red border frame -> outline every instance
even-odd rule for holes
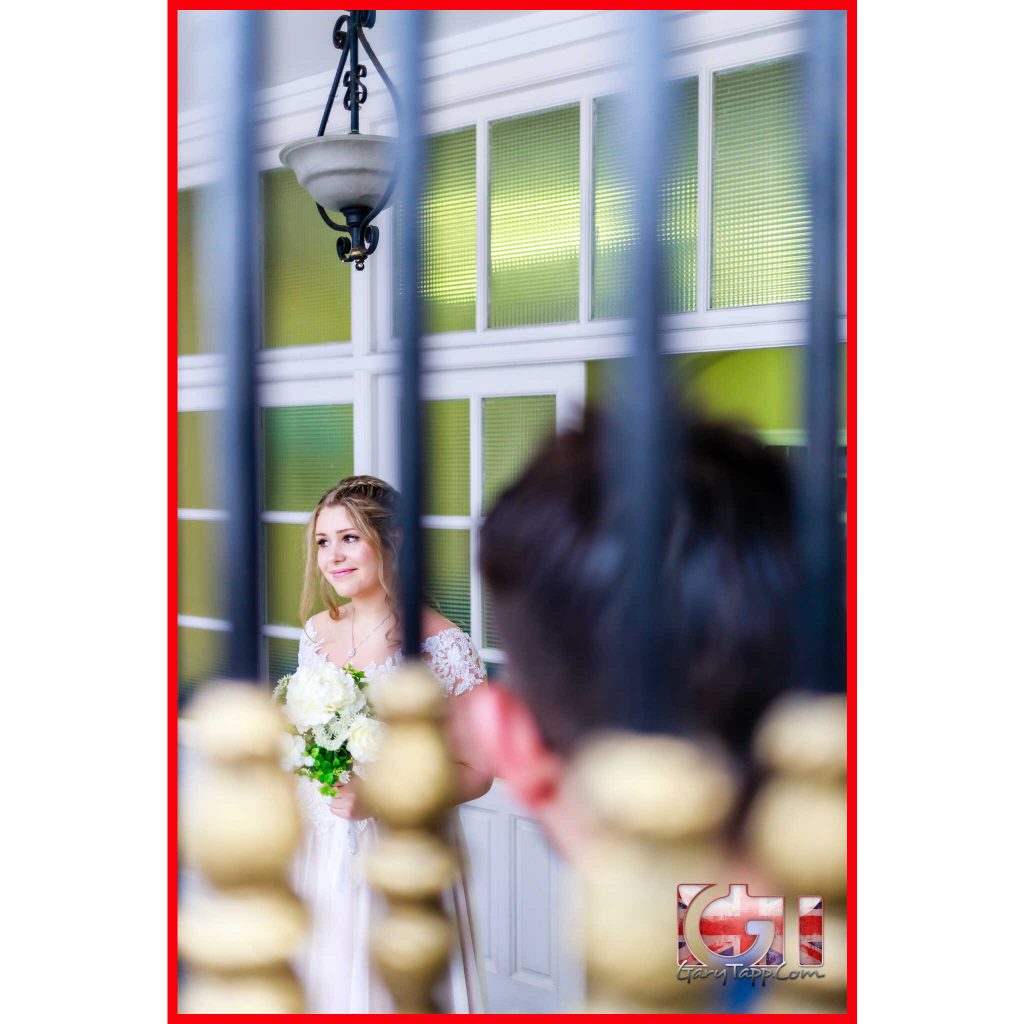
[[[178,751],[177,726],[178,694],[178,648],[177,625],[178,591],[178,540],[177,517],[178,493],[178,429],[177,406],[178,371],[177,354],[178,315],[177,216],[177,164],[178,142],[177,112],[178,96],[177,51],[177,6],[168,3],[168,197],[168,269],[168,328],[167,351],[168,381],[167,410],[168,462],[168,606],[167,610],[168,692],[168,876],[167,880],[168,902],[168,971],[167,978],[168,1018],[177,1020],[178,910],[177,904],[178,870]]]
[[[857,1019],[857,700],[857,542],[857,299],[856,57],[857,39],[856,0],[826,8],[847,13],[847,400],[847,596],[848,744],[848,810],[847,937],[848,951],[847,1012],[832,1014],[678,1014],[691,1022],[741,1022],[757,1019],[834,1022]],[[168,382],[167,401],[168,451],[168,606],[167,610],[168,688],[168,929],[168,1020],[178,1022],[239,1021],[247,1015],[179,1014],[177,1008],[178,761],[177,754],[177,616],[178,594],[177,567],[177,474],[178,452],[177,413],[177,94],[177,13],[182,10],[207,10],[209,4],[168,2]],[[311,10],[334,7],[296,2],[267,3],[219,3],[215,9]],[[767,4],[731,2],[717,4],[715,10],[776,9]],[[629,1020],[664,1021],[677,1015],[629,1014]],[[439,1019],[444,1015],[396,1015],[372,1015],[373,1019],[396,1016],[402,1019]],[[305,1022],[312,1014],[281,1014],[274,1019]],[[789,10],[826,9],[810,2],[786,5]],[[517,1014],[483,1014],[489,1020],[502,1021],[521,1016]],[[570,1014],[530,1015],[534,1020]]]

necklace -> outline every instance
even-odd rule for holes
[[[346,657],[350,658],[354,657],[358,647],[362,646],[381,626],[391,618],[390,612],[367,634],[360,640],[358,644],[355,642],[354,631],[354,610],[350,620],[352,645],[346,653]]]

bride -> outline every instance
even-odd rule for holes
[[[398,546],[397,517],[398,493],[385,482],[369,476],[346,477],[321,498],[308,525],[302,617],[305,624],[299,650],[299,667],[325,661],[366,671],[369,682],[377,685],[398,667],[401,639],[395,592]],[[380,906],[359,872],[362,853],[377,842],[377,827],[361,803],[357,776],[332,798],[323,797],[309,780],[299,780],[306,835],[295,864],[294,883],[312,915],[310,938],[297,966],[307,992],[310,1013],[367,1013],[392,1011],[388,993],[373,976],[369,958],[369,927]],[[472,766],[464,695],[486,679],[479,657],[467,634],[434,610],[424,606],[422,618],[423,658],[439,679],[449,699],[449,736],[458,771],[457,804],[484,795],[491,785],[491,775]],[[459,880],[450,895],[448,911],[456,917],[459,939],[447,981],[447,1012],[483,1012],[480,979],[464,878]],[[326,610],[308,617],[318,601]]]

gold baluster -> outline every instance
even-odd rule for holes
[[[203,875],[204,887],[188,898],[179,915],[179,950],[188,972],[179,999],[183,1013],[301,1013],[306,1009],[302,989],[288,962],[303,942],[308,923],[306,910],[287,884],[286,873],[301,833],[293,779],[279,768],[281,737],[287,725],[269,696],[248,685],[222,684],[204,692],[192,703],[188,744],[199,758],[196,782],[181,797],[181,844],[185,863]]]
[[[457,858],[441,836],[440,827],[453,799],[456,777],[443,730],[444,696],[439,682],[423,664],[406,664],[373,697],[375,709],[389,727],[379,757],[367,771],[364,790],[368,805],[387,830],[379,846],[370,854],[366,867],[368,882],[388,899],[387,915],[372,926],[371,955],[376,971],[391,993],[397,1013],[439,1012],[431,993],[446,969],[456,931],[442,909],[441,896],[456,878]]]
[[[786,897],[787,970],[815,970],[824,976],[772,982],[768,996],[758,1007],[758,1012],[842,1012],[846,997],[846,852],[847,846],[846,741],[847,719],[845,698],[835,695],[794,694],[781,699],[765,716],[755,740],[755,757],[771,774],[753,802],[746,824],[751,859],[774,882],[773,889]],[[820,896],[823,901],[823,961],[820,968],[800,967],[798,952],[798,896]]]
[[[576,758],[570,783],[592,816],[596,839],[581,866],[584,892],[584,933],[589,1013],[695,1012],[705,1008],[712,990],[705,982],[686,983],[677,979],[677,887],[680,883],[719,880],[726,860],[722,830],[736,796],[736,785],[723,760],[699,744],[669,737],[613,732],[590,742]]]

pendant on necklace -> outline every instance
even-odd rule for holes
[[[351,648],[346,652],[346,657],[352,658],[356,653],[355,648]]]

